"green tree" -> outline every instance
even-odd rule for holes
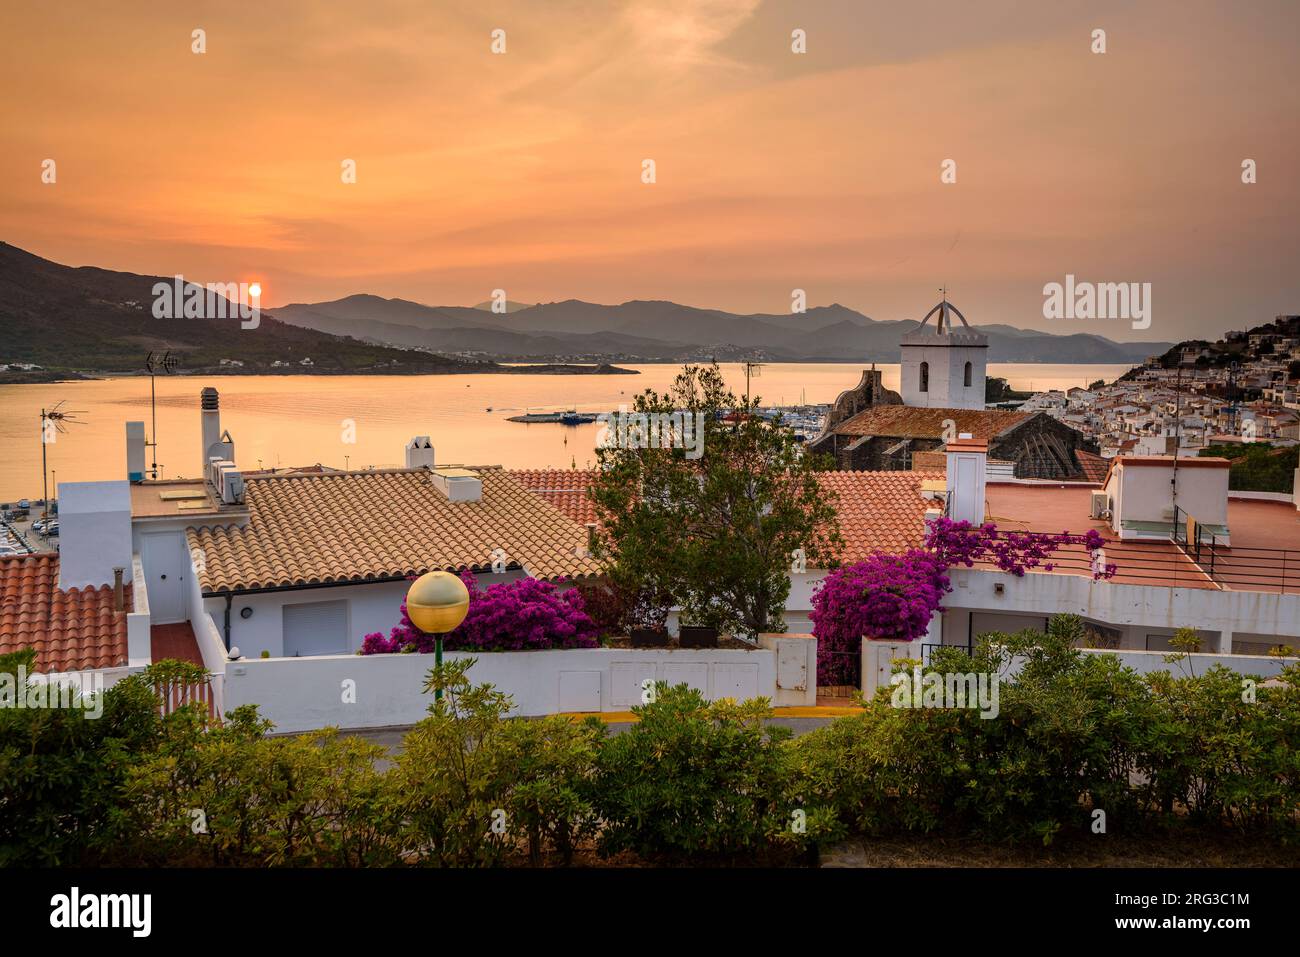
[[[701,455],[688,448],[642,448],[639,442],[618,440],[598,450],[600,469],[590,493],[602,521],[596,547],[613,581],[644,595],[671,596],[690,621],[750,636],[780,628],[793,563],[801,561],[811,568],[834,567],[842,542],[835,528],[835,496],[819,483],[817,473],[832,466],[829,458],[806,455],[790,430],[757,414],[760,399],[739,397],[727,388],[717,365],[687,366],[664,395],[648,390],[636,398],[633,415],[690,412],[703,431]]]

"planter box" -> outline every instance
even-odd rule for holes
[[[718,633],[717,628],[693,626],[681,626],[679,630],[679,645],[683,648],[717,648]]]
[[[630,629],[629,636],[633,648],[643,648],[667,647],[669,643],[669,636],[666,629]]]

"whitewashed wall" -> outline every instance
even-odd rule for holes
[[[152,660],[151,639],[151,621],[146,580],[139,554],[134,554],[130,568],[132,592],[131,601],[132,609],[127,615],[128,649],[128,664],[137,667],[147,665]]]
[[[1239,673],[1264,678],[1277,676],[1287,661],[1269,656],[1198,654],[1191,655],[1190,662],[1171,664],[1164,660],[1164,653],[1152,651],[1120,651],[1110,652],[1099,649],[1080,649],[1089,654],[1113,654],[1125,665],[1141,673],[1168,671],[1175,675],[1202,675],[1212,666],[1219,664]]]
[[[776,698],[776,649],[594,649],[483,653],[448,652],[445,658],[477,657],[469,676],[476,683],[489,682],[513,696],[516,714],[532,716],[564,712],[623,711],[641,703],[641,682],[647,679],[697,687],[709,698]],[[332,726],[350,729],[414,724],[425,717],[433,696],[423,693],[424,678],[434,662],[434,655],[399,654],[367,656],[349,655],[269,659],[245,658],[227,664],[224,694],[226,710],[251,702],[284,733]],[[355,703],[345,703],[346,681],[355,682]]]

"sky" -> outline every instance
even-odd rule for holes
[[[1300,311],[1300,87],[1293,74],[1300,5],[1294,1],[910,0],[905,3],[739,0],[519,0],[293,0],[192,3],[7,3],[0,12],[0,239],[59,262],[211,282],[261,282],[264,307],[365,293],[435,304],[479,304],[501,288],[512,302],[664,300],[737,312],[788,312],[796,288],[811,306],[841,303],[878,319],[921,318],[945,287],[970,321],[1152,341],[1215,335]],[[1139,331],[1127,319],[1044,318],[1044,285],[1075,281],[1151,283],[1151,327]],[[1255,160],[1256,183],[1242,183],[1242,161]],[[55,183],[41,182],[44,160],[55,160]],[[792,51],[793,30],[804,30],[806,53]],[[193,53],[193,30],[204,30],[205,53]],[[504,30],[505,53],[493,53],[493,30]],[[344,161],[355,161],[355,183],[343,182]],[[1105,30],[1105,53],[1094,52],[1096,29]],[[654,160],[654,183],[644,182],[644,160]]]

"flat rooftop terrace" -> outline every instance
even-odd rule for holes
[[[986,488],[987,518],[1002,530],[1081,534],[1094,529],[1106,540],[1106,561],[1118,567],[1112,583],[1225,590],[1300,593],[1300,514],[1291,503],[1229,497],[1227,512],[1231,548],[1204,540],[1198,548],[1161,540],[1121,541],[1105,522],[1090,518],[1090,494],[1100,486],[1043,484],[991,483]],[[1091,575],[1088,552],[1082,546],[1064,546],[1054,555],[1052,573]]]

